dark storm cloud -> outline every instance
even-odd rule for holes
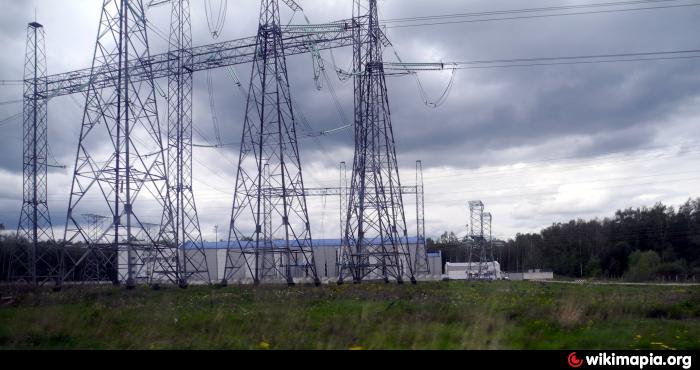
[[[700,93],[700,67],[689,62],[638,66],[629,74],[619,67],[613,71],[599,67],[590,68],[576,67],[574,76],[567,75],[571,69],[554,75],[548,73],[549,80],[536,71],[530,75],[512,76],[496,100],[485,102],[459,98],[461,91],[456,91],[449,106],[441,111],[434,111],[433,118],[425,117],[423,123],[410,124],[411,117],[421,117],[420,113],[402,112],[396,116],[397,125],[410,131],[399,130],[400,143],[406,148],[418,148],[425,152],[438,154],[445,149],[463,145],[474,151],[534,145],[566,136],[582,136],[609,142],[612,137],[623,135],[629,139],[616,141],[629,149],[646,145],[654,140],[654,130],[662,128],[666,119]],[[455,153],[441,160],[441,164],[469,163],[470,152]],[[584,150],[571,147],[572,153],[591,156],[598,154],[591,147]],[[598,147],[603,151],[611,149],[601,143]],[[470,163],[477,168],[479,163]]]
[[[476,153],[491,150],[533,146],[562,137],[575,135],[592,138],[617,131],[641,140],[624,142],[627,147],[643,146],[654,139],[653,128],[662,128],[667,118],[700,93],[698,60],[692,60],[481,70],[475,69],[459,71],[456,86],[447,103],[440,110],[427,110],[416,103],[415,88],[411,88],[412,81],[399,81],[390,86],[397,134],[400,150],[419,155],[428,155],[434,165],[444,165],[477,167],[486,163]],[[693,19],[699,14],[697,9],[675,11],[633,12],[616,15],[564,17],[533,21],[506,21],[411,29],[391,29],[392,41],[400,46],[403,54],[413,54],[419,61],[422,53],[440,53],[444,61],[597,54],[644,51],[695,49],[698,45],[690,36],[700,28]],[[396,17],[426,13],[434,14],[455,12],[454,2],[449,4],[450,9],[429,9],[423,1],[415,8],[394,6]],[[471,2],[468,10],[511,8],[515,3]],[[596,155],[595,150],[571,148],[573,152],[564,154]],[[498,93],[489,95],[489,87],[497,86]],[[427,73],[420,77],[429,82],[431,76]],[[440,86],[433,84],[433,91],[439,91]],[[486,97],[479,96],[484,88]]]
[[[696,59],[685,60],[524,68],[459,70],[448,101],[437,110],[423,106],[415,81],[410,76],[387,79],[400,165],[408,169],[416,159],[423,159],[427,167],[448,166],[461,169],[555,156],[592,157],[606,152],[637,149],[653,143],[670,119],[700,95],[700,65]],[[700,48],[696,35],[700,34],[700,8],[680,9],[477,23],[415,28],[391,28],[386,31],[405,62],[461,61],[695,49]],[[47,26],[50,74],[89,66],[97,25],[99,3],[1,0],[0,37],[5,52],[0,55],[1,79],[19,79],[22,73],[26,23],[37,6],[40,21]],[[321,92],[314,85],[309,55],[288,57],[292,98],[315,132],[336,128],[343,125],[326,85]],[[572,4],[581,2],[543,0],[525,5],[520,1],[423,1],[389,0],[380,2],[381,17],[387,19],[404,17]],[[74,158],[84,96],[56,98],[49,107],[51,150],[58,161],[70,166]],[[225,71],[211,71],[215,94],[215,105],[224,143],[239,143],[245,106],[243,95]],[[301,155],[306,167],[317,163],[330,170],[340,161],[351,162],[352,130],[348,130],[318,139],[302,138]],[[255,34],[258,1],[233,1],[224,34],[218,41]],[[0,170],[21,174],[21,121],[4,126],[0,141]],[[214,139],[206,73],[195,76],[194,122],[210,141]],[[351,1],[300,1],[314,23],[350,17]],[[328,73],[348,119],[352,120],[352,83],[338,82],[331,63],[327,63]],[[211,43],[201,5],[193,1],[193,38],[196,45]],[[430,95],[438,96],[449,80],[449,72],[427,72],[419,75]],[[169,10],[164,7],[148,11],[150,19],[160,30],[168,30]],[[1,86],[0,100],[15,100],[21,97],[21,87]],[[235,67],[245,91],[250,78],[250,65]],[[153,54],[167,49],[165,41],[151,33]],[[0,119],[18,112],[22,105],[1,105]],[[349,50],[338,50],[334,56],[344,69],[349,63]],[[551,153],[556,142],[575,139],[578,144]],[[14,222],[16,210],[2,210],[0,222]],[[229,162],[208,164],[229,174],[234,171]],[[503,154],[518,148],[527,148],[525,157]],[[700,135],[690,131],[684,140],[700,140]],[[227,148],[233,158],[238,157],[236,145]],[[395,60],[392,50],[386,51],[385,60]],[[161,118],[165,117],[165,108],[161,102]],[[300,125],[300,135],[309,131]],[[288,19],[290,14],[286,9],[282,18]]]

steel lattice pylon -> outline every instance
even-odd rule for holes
[[[33,22],[28,25],[24,75],[23,116],[23,200],[17,235],[29,243],[25,248],[14,250],[10,262],[9,277],[11,281],[24,281],[36,286],[53,279],[60,286],[60,248],[55,244],[47,198],[47,156],[48,152],[47,133],[47,71],[44,28],[41,24]],[[46,243],[42,246],[38,245],[41,241]]]
[[[491,213],[484,212],[484,205],[482,201],[469,201],[470,217],[470,234],[471,242],[468,255],[469,268],[467,272],[468,279],[475,279],[480,280],[497,278],[495,262],[493,251],[491,228],[492,217]],[[493,275],[489,268],[489,263],[493,264]]]
[[[261,4],[258,33],[249,89],[240,151],[224,272],[222,284],[240,277],[239,271],[247,271],[256,283],[265,280],[281,280],[294,285],[294,278],[311,277],[315,283],[319,283],[314,259],[310,226],[298,147],[298,143],[287,72],[286,60],[279,14],[279,4],[277,0],[263,0]]]
[[[487,278],[490,279],[500,279],[500,266],[497,266],[497,262],[495,257],[492,230],[492,222],[493,218],[491,213],[484,213],[484,233],[486,244],[486,255],[491,264],[492,271],[489,271]]]
[[[414,273],[407,238],[407,231],[386,85],[383,62],[383,34],[380,28],[376,0],[370,0],[368,7],[363,6],[362,1],[354,0],[354,19],[359,20],[364,9],[368,9],[367,26],[353,28],[354,46],[353,59],[355,119],[355,151],[345,233],[341,254],[339,284],[349,275],[356,284],[364,280],[382,280],[388,282],[391,278],[402,284],[405,276],[415,283]]]
[[[343,241],[345,234],[345,229],[347,222],[347,216],[348,188],[348,184],[346,164],[345,162],[341,162],[339,166],[340,173],[339,176],[339,198],[340,202],[339,204],[340,240]]]
[[[469,266],[467,273],[467,279],[481,279],[483,262],[486,261],[484,237],[483,217],[484,205],[482,201],[478,200],[479,201],[469,201],[470,219],[470,235],[471,243],[469,246],[468,258]],[[476,265],[476,272],[473,272],[472,266]]]
[[[414,265],[416,274],[426,274],[430,273],[426,247],[425,232],[425,212],[424,191],[424,187],[422,165],[422,161],[416,161],[416,204],[417,226],[417,240]]]
[[[171,0],[172,8],[169,47],[171,73],[168,77],[168,134],[167,157],[168,184],[167,195],[168,201],[162,218],[163,236],[167,243],[157,247],[152,259],[153,269],[150,280],[154,283],[162,281],[177,284],[182,287],[187,286],[190,279],[211,283],[192,186],[192,161],[193,157],[192,136],[192,89],[193,71],[191,66],[193,60],[190,9],[190,0]]]
[[[145,227],[147,219],[156,220],[162,216],[167,199],[166,164],[157,109],[153,75],[148,76],[149,67],[140,70],[147,75],[132,79],[130,73],[135,60],[148,60],[150,55],[145,11],[142,0],[103,0],[91,75],[96,76],[103,70],[114,71],[104,83],[89,82],[74,170],[64,239],[69,243],[83,242],[85,246],[84,254],[74,260],[64,277],[72,277],[82,263],[100,268],[83,269],[82,279],[87,281],[110,280],[115,283],[125,282],[128,288],[149,280],[149,273],[146,267],[154,252],[154,247],[163,246],[159,230]],[[96,241],[92,239],[78,216],[84,213],[108,215],[110,224],[103,229],[103,235]]]

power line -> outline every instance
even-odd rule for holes
[[[700,54],[695,56],[675,57],[644,58],[626,59],[605,60],[595,61],[558,62],[552,63],[515,64],[507,65],[476,66],[458,67],[456,69],[480,69],[503,68],[532,67],[545,66],[566,65],[589,64],[615,63],[624,62],[634,62],[653,61],[670,60],[687,59],[700,58]]]
[[[442,19],[470,17],[489,15],[511,14],[537,12],[564,10],[580,9],[602,7],[608,7],[634,5],[656,3],[662,3],[677,2],[682,0],[637,0],[633,1],[627,1],[611,2],[587,4],[560,6],[532,8],[525,8],[509,10],[494,11],[446,14],[441,15],[423,16],[408,17],[382,20],[383,24],[438,19]]]
[[[215,98],[214,89],[211,70],[207,70],[207,84],[209,100],[209,104],[216,141],[219,146],[223,145],[222,143],[220,127],[218,117],[216,111]]]
[[[693,54],[700,53],[700,49],[689,49],[685,50],[659,51],[625,53],[603,54],[568,56],[547,57],[525,58],[505,59],[483,60],[467,61],[447,63],[444,64],[461,65],[477,65],[482,64],[505,63],[533,62],[546,61],[570,60],[581,59],[603,59],[612,58],[635,57],[647,56],[664,55]]]
[[[22,85],[24,81],[20,80],[0,80],[0,86],[11,85]]]
[[[5,105],[21,103],[24,101],[21,99],[17,100],[5,101],[0,101],[0,105]]]
[[[653,10],[680,8],[695,7],[700,6],[700,3],[692,3],[694,4],[672,5],[634,8],[605,10],[578,12],[551,14],[531,15],[508,17],[494,18],[461,20],[438,22],[432,22],[409,24],[387,25],[386,29],[422,27],[428,26],[445,25],[471,23],[495,21],[546,18],[565,16],[585,15],[596,14],[614,13],[634,11]]]
[[[18,112],[18,113],[0,120],[0,126],[3,126],[10,123],[14,119],[22,116],[23,112]]]
[[[428,107],[433,108],[437,108],[445,103],[454,85],[457,68],[452,68],[452,73],[449,81],[445,89],[439,97],[434,100],[429,98],[427,93],[416,71],[416,63],[404,63],[399,55],[398,51],[392,43],[390,46],[391,47],[398,62],[399,69],[403,72],[413,76],[417,84],[418,89],[424,104]],[[384,67],[390,70],[394,63],[383,63]],[[443,66],[441,63],[440,68],[441,70]]]
[[[225,23],[227,12],[228,0],[222,0],[219,2],[218,13],[215,17],[211,0],[205,0],[205,15],[208,28],[212,38],[217,39],[220,35],[223,30]]]
[[[400,63],[384,62],[385,69],[405,72],[400,74],[415,74],[415,70],[426,71],[464,69],[497,68],[506,68],[563,65],[608,63],[687,59],[700,58],[700,49],[661,51],[606,54],[600,54],[569,56],[502,59],[450,62],[432,63]]]

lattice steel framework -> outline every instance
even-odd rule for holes
[[[100,243],[105,241],[101,240],[104,238],[104,223],[109,217],[93,214],[83,214],[82,216],[86,224],[85,230],[86,234],[89,239],[91,243]]]
[[[92,244],[103,244],[106,242],[104,230],[105,221],[109,220],[110,218],[105,216],[93,214],[83,214],[82,216],[85,223],[85,228],[86,234]],[[103,276],[109,273],[109,271],[102,271],[104,267],[100,260],[96,258],[88,258],[83,264],[84,271],[82,271],[83,276]]]
[[[45,31],[41,24],[34,22],[28,24],[24,74],[23,113],[23,199],[17,235],[28,242],[26,248],[14,249],[10,262],[9,277],[11,281],[24,281],[36,286],[52,280],[60,285],[60,248],[55,244],[47,197],[47,155],[48,151],[47,140],[47,70],[45,44]]]
[[[425,228],[425,220],[424,185],[423,176],[422,161],[416,161],[416,199],[417,231],[417,241],[414,266],[416,274],[426,274],[430,273],[426,247]]]
[[[135,282],[150,280],[151,272],[144,276],[144,266],[150,262],[160,246],[173,242],[176,231],[167,229],[174,223],[162,222],[165,226],[155,232],[143,218],[155,218],[150,214],[144,216],[146,209],[156,211],[170,202],[165,182],[167,165],[162,143],[155,133],[158,128],[152,79],[184,74],[172,65],[183,65],[180,55],[191,56],[188,73],[250,62],[258,59],[258,36],[195,47],[183,48],[177,53],[150,55],[142,2],[112,1],[104,0],[93,64],[90,68],[47,76],[44,98],[83,92],[87,95],[69,207],[67,223],[64,236],[68,243],[85,246],[85,253],[76,260],[71,259],[66,273],[60,274],[59,278],[76,278],[76,271],[80,271],[82,279]],[[353,18],[319,25],[280,26],[285,56],[353,45],[359,27],[367,26],[367,16],[361,15]],[[110,224],[96,236],[93,230],[85,230],[75,215],[79,212],[98,212],[111,215]],[[134,203],[139,193],[149,193],[155,207],[143,207],[140,215],[134,214]],[[46,106],[39,104],[30,113],[39,116]],[[376,31],[385,46],[389,42],[380,31]],[[291,0],[284,0],[291,8],[299,7]],[[100,142],[112,143],[106,148],[100,148]],[[118,265],[129,266],[122,271],[118,274]],[[170,209],[161,212],[172,219]],[[90,263],[97,268],[78,267]],[[36,133],[46,136],[44,127]],[[271,189],[270,194],[277,197],[275,189]],[[89,229],[91,221],[84,219]],[[96,157],[106,159],[97,162]]]
[[[167,282],[186,287],[190,279],[211,283],[192,186],[193,135],[192,108],[192,94],[193,69],[192,38],[189,0],[170,0],[172,6],[169,47],[170,72],[168,76],[168,121],[167,166],[168,175],[167,202],[162,219],[163,230],[162,234],[167,243],[157,247],[152,259],[153,267],[151,283]]]
[[[393,279],[402,284],[406,275],[415,284],[414,271],[407,240],[407,231],[389,106],[383,62],[383,34],[380,28],[376,0],[370,0],[368,8],[359,0],[354,0],[353,15],[358,16],[368,9],[367,24],[353,29],[354,46],[353,57],[355,119],[355,151],[346,225],[341,254],[339,284],[347,277],[352,277],[353,282],[382,279],[387,282]]]
[[[338,197],[340,206],[339,218],[341,234],[341,241],[345,234],[344,229],[347,222],[347,198],[350,191],[348,184],[346,166],[345,162],[341,162],[339,166],[339,187],[309,188],[305,188],[305,193],[307,197]],[[414,185],[401,185],[401,191],[403,195],[415,195],[419,203],[424,205],[424,193],[422,186]],[[417,223],[424,219],[424,207],[417,205],[416,211],[417,211],[416,217]],[[422,185],[422,166],[417,166],[416,178],[420,180]],[[419,235],[424,235],[421,231],[425,229],[419,226],[418,231]],[[417,233],[417,240],[421,239]]]
[[[485,254],[489,262],[495,262],[493,250],[492,231],[491,226],[492,228],[492,214],[489,212],[485,212],[483,215],[484,237],[485,247],[486,251]]]
[[[339,211],[340,233],[340,239],[338,240],[343,240],[345,233],[345,229],[347,221],[347,212],[348,192],[349,194],[348,187],[347,170],[345,162],[341,162],[339,166],[340,173],[339,174],[339,186],[338,190],[339,194],[340,206]]]
[[[299,153],[297,135],[288,79],[286,60],[279,10],[279,2],[275,0],[262,0],[258,31],[246,109],[238,166],[224,274],[222,285],[233,278],[243,264],[256,283],[266,280],[282,280],[291,285],[295,283],[294,278],[310,278],[319,284],[312,247],[312,240]],[[266,214],[271,218],[266,222]]]
[[[89,89],[107,88],[113,85],[112,80],[124,67],[128,67],[130,79],[134,82],[167,77],[173,73],[172,69],[173,55],[169,52],[147,56],[148,58],[131,58],[127,64],[120,65],[115,61],[101,65],[98,69],[86,68],[47,76],[47,92],[49,96],[58,96],[85,92]],[[357,19],[346,19],[318,25],[286,25],[281,27],[286,56],[310,53],[328,49],[353,46],[353,29],[366,23],[364,17]],[[253,36],[210,44],[192,47],[188,52],[192,57],[191,70],[195,72],[254,62],[256,56],[257,36]]]
[[[157,109],[153,74],[150,66],[138,66],[139,75],[132,79],[131,68],[140,61],[149,60],[150,54],[144,6],[142,0],[103,0],[102,9],[91,74],[94,78],[107,71],[105,80],[89,79],[87,88],[86,101],[75,164],[64,239],[69,243],[84,242],[86,247],[82,256],[72,262],[72,266],[66,273],[66,277],[71,276],[78,266],[84,263],[100,266],[100,269],[84,269],[83,281],[110,280],[116,284],[123,282],[130,288],[141,282],[150,281],[146,267],[151,259],[156,247],[162,247],[164,241],[159,232],[168,235],[172,230],[149,229],[145,225],[147,219],[158,220],[167,201],[166,163]],[[85,210],[108,216],[111,224],[105,228],[103,238],[94,242],[78,216]]]
[[[491,226],[492,214],[484,212],[484,205],[482,201],[469,201],[470,217],[470,236],[471,242],[468,255],[469,268],[467,275],[468,279],[474,279],[481,280],[494,278],[488,268],[488,264],[494,262],[493,250],[491,240]]]

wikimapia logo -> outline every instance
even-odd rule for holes
[[[642,369],[647,366],[651,367],[658,366],[678,366],[684,369],[691,369],[692,356],[686,355],[670,355],[666,356],[662,355],[654,355],[652,352],[647,355],[616,355],[615,353],[609,354],[604,352],[594,356],[585,356],[585,360],[577,358],[576,352],[572,352],[567,358],[568,364],[571,368],[578,368],[583,367],[584,363],[588,366],[637,366]]]
[[[578,368],[582,366],[584,362],[576,357],[576,352],[572,352],[568,357],[568,364],[573,368]]]

